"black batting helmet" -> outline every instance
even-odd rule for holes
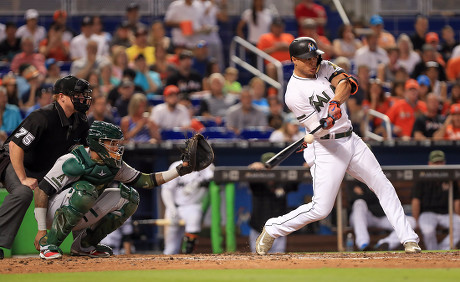
[[[324,52],[318,49],[316,41],[312,38],[308,37],[301,37],[294,39],[289,46],[289,51],[291,60],[292,62],[292,57],[303,59],[306,59],[319,56],[321,59],[321,55],[325,53]]]

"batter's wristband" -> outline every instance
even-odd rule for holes
[[[36,207],[34,210],[35,217],[37,222],[39,232],[40,231],[47,230],[46,225],[46,220],[47,208],[40,208]]]

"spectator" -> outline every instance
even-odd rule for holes
[[[138,30],[143,29],[147,29],[146,25],[140,21],[140,13],[139,15],[140,6],[139,4],[135,2],[131,2],[131,3],[127,5],[125,11],[126,11],[125,15],[126,21],[130,30],[134,33]]]
[[[28,38],[32,38],[33,50],[38,50],[39,44],[46,36],[46,29],[42,26],[38,26],[38,17],[39,15],[36,9],[27,9],[24,17],[26,21],[26,24],[18,28],[16,33],[16,37],[21,39]]]
[[[7,103],[13,105],[19,106],[19,96],[17,84],[16,77],[12,72],[10,72],[3,76],[2,80],[2,84],[6,89],[8,99]]]
[[[224,86],[225,80],[222,75],[218,73],[214,73],[209,77],[210,85],[210,95],[203,98],[200,103],[199,115],[210,118],[214,118],[217,124],[217,125],[221,125],[223,116],[224,118],[227,111],[235,102],[235,98],[230,95],[226,95],[224,91]]]
[[[430,80],[430,84],[433,92],[440,98],[443,103],[448,101],[447,100],[447,86],[445,82],[443,81],[439,81],[439,70],[444,68],[438,64],[439,63],[432,61],[430,61],[426,63],[425,68],[425,74]]]
[[[72,29],[67,26],[67,15],[66,11],[62,10],[56,10],[53,15],[53,22],[50,26],[58,25],[63,27],[64,29],[62,37],[62,40],[66,42],[70,42],[75,35],[75,33]]]
[[[276,96],[270,96],[269,98],[268,96],[269,108],[270,110],[268,116],[268,125],[275,130],[277,130],[281,128],[284,123],[284,120],[286,115],[284,111],[283,110],[283,105]]]
[[[64,30],[65,30],[63,26],[55,24],[55,25],[51,26],[48,33],[47,38],[43,39],[40,43],[39,52],[47,58],[52,58],[58,61],[68,61],[70,57],[69,56],[69,42],[63,40],[63,34]]]
[[[153,71],[159,73],[161,81],[163,85],[166,84],[167,80],[168,77],[175,73],[176,70],[176,66],[172,63],[167,60],[167,55],[166,51],[162,45],[157,45],[155,48],[155,59],[156,57],[155,63],[149,68]]]
[[[450,223],[448,208],[448,201],[449,189],[453,189],[454,206],[453,223],[452,221],[453,231],[453,242],[455,246],[460,240],[460,193],[457,182],[453,181],[424,181],[416,182],[412,190],[412,213],[416,220],[423,236],[424,243],[427,250],[450,250],[450,242],[448,235],[438,244],[436,230],[437,226],[444,228],[449,228]],[[439,165],[443,165],[446,163],[444,151],[435,150],[430,152],[428,165],[434,167]]]
[[[272,22],[270,28],[270,32],[265,34],[260,35],[259,41],[256,47],[268,54],[275,59],[283,63],[290,62],[289,47],[290,43],[294,40],[294,36],[288,33],[284,33],[285,24],[281,18],[275,18]],[[278,80],[277,70],[275,65],[269,61],[265,61],[266,67],[266,71],[267,75],[276,81]]]
[[[351,207],[350,224],[353,228],[355,236],[355,245],[359,251],[363,251],[378,250],[385,251],[397,249],[401,247],[401,243],[380,204],[379,200],[371,190],[363,183],[356,181],[351,183],[347,187],[347,194],[349,201],[349,206]],[[387,230],[392,232],[387,237],[380,239],[374,247],[370,247],[370,238],[368,228],[370,227],[376,227]],[[416,222],[414,218],[410,216],[406,216],[412,228],[415,228]]]
[[[456,103],[458,104],[452,104],[450,108],[450,113],[441,127],[433,134],[433,138],[436,140],[460,140],[460,104]]]
[[[206,69],[205,75],[202,80],[202,89],[203,91],[207,91],[210,89],[209,84],[209,77],[214,73],[221,73],[220,70],[219,64],[217,62],[215,58],[210,58],[207,64]]]
[[[362,47],[356,51],[354,60],[356,66],[367,65],[369,69],[370,75],[371,77],[375,77],[377,75],[377,71],[380,64],[388,65],[389,59],[386,51],[382,48],[378,46],[378,38],[376,33],[373,31],[366,35],[367,45]]]
[[[179,87],[181,93],[185,93],[188,95],[194,92],[202,91],[202,76],[196,71],[192,68],[192,64],[193,52],[186,50],[181,52],[179,59],[179,65],[176,73],[171,75],[167,80],[166,85],[175,85]]]
[[[19,108],[15,105],[8,104],[8,100],[6,88],[4,86],[0,86],[0,140],[2,144],[5,141],[9,134],[13,132],[16,127],[22,122],[22,119]]]
[[[128,68],[128,58],[126,52],[126,48],[122,46],[117,46],[112,49],[113,53],[112,54],[112,74],[117,80],[121,81],[123,75],[123,71],[127,68]]]
[[[33,43],[33,39],[29,37],[23,37],[21,41],[21,46],[22,52],[15,55],[11,63],[11,70],[16,73],[20,72],[19,71],[19,66],[23,64],[29,64],[34,66],[40,73],[43,77],[46,75],[45,58],[42,54],[36,53],[34,51]]]
[[[147,39],[148,31],[145,29],[140,29],[135,31],[135,39],[134,44],[130,47],[126,49],[126,53],[130,62],[133,63],[136,58],[141,54],[143,55],[145,59],[148,66],[149,66],[155,63],[155,58],[154,56],[155,52],[154,47],[146,45],[148,44]]]
[[[417,117],[426,112],[426,104],[418,99],[419,91],[420,87],[416,80],[412,79],[408,79],[405,84],[405,99],[402,99],[394,103],[387,112],[386,114],[390,119],[393,125],[393,134],[398,137],[401,137],[405,139],[409,139],[412,133],[413,126],[415,121]]]
[[[25,113],[25,117],[26,117],[35,110],[36,110],[52,103],[53,99],[53,85],[55,84],[44,84],[37,92],[36,94],[37,102],[32,106],[27,109]]]
[[[225,79],[224,93],[228,93],[240,95],[242,87],[240,83],[236,80],[238,80],[238,73],[239,75],[238,69],[237,69],[233,67],[229,67],[225,69],[224,77]]]
[[[123,133],[125,140],[130,141],[148,143],[157,143],[160,138],[158,132],[158,127],[149,118],[147,97],[143,94],[139,93],[135,93],[132,97],[129,102],[128,109],[128,115],[121,118],[120,127]]]
[[[439,63],[441,66],[445,67],[446,65],[445,61],[444,61],[442,56],[440,52],[437,51],[440,49],[439,42],[439,35],[435,32],[428,32],[426,35],[426,44],[428,44],[432,46],[435,52],[435,61]]]
[[[399,64],[399,49],[395,46],[394,46],[387,49],[388,59],[389,59],[387,64],[381,64],[378,66],[378,70],[377,77],[383,82],[387,82],[388,84],[395,80],[395,78],[396,74],[401,67]]]
[[[99,81],[100,89],[103,95],[107,97],[109,92],[117,85],[119,84],[119,80],[113,76],[112,72],[113,68],[111,62],[107,61],[102,64],[101,65],[99,69],[100,73],[99,74]]]
[[[306,18],[313,19],[316,24],[316,32],[320,35],[325,35],[324,28],[327,22],[327,15],[324,7],[319,4],[317,4],[312,0],[302,0],[295,8],[295,15],[297,22],[299,26],[299,36],[308,36],[303,33],[303,31],[301,27],[303,22]],[[324,49],[318,48],[322,51]]]
[[[369,24],[372,31],[377,35],[378,41],[377,43],[379,47],[384,48],[382,49],[387,49],[391,47],[395,47],[395,39],[393,35],[383,29],[384,23],[383,19],[381,16],[374,14],[376,15],[371,16]],[[367,44],[367,41],[363,43]]]
[[[267,117],[264,112],[260,110],[252,104],[252,95],[250,89],[244,87],[240,96],[240,102],[237,104],[229,108],[226,114],[226,127],[231,130],[237,135],[245,128],[250,127],[262,127],[268,125],[267,121]]]
[[[99,46],[98,42],[94,40],[89,40],[86,46],[86,54],[81,58],[72,62],[70,69],[70,72],[75,76],[79,78],[88,79],[89,75],[92,71],[99,70],[100,66],[104,64],[109,63],[109,59],[106,57],[98,55],[98,46]],[[75,40],[78,36],[74,38]]]
[[[432,45],[426,44],[424,44],[422,50],[421,61],[415,65],[414,70],[411,74],[411,78],[416,78],[420,75],[426,73],[427,65],[428,62],[436,62],[437,64],[436,57],[436,51]],[[445,71],[443,66],[438,63],[437,67],[438,69],[438,80],[442,81],[446,81],[446,76]]]
[[[150,116],[150,120],[160,129],[172,129],[176,127],[185,128],[189,128],[191,122],[188,110],[184,105],[178,103],[179,101],[179,93],[180,91],[178,87],[173,85],[168,85],[164,90],[164,103],[158,105],[153,108]]]
[[[129,48],[132,44],[132,42],[130,38],[131,36],[131,31],[129,28],[129,24],[125,21],[123,21],[117,28],[114,35],[110,43],[111,54],[115,53],[115,48],[119,47],[121,46],[125,48]]]
[[[403,33],[398,37],[397,44],[399,51],[398,65],[406,69],[407,73],[412,73],[415,67],[415,66],[421,59],[419,54],[413,50],[413,46],[409,36],[408,35]]]
[[[276,217],[288,212],[287,199],[287,193],[297,190],[298,183],[280,183],[273,181],[261,182],[260,183],[252,182],[249,185],[252,195],[252,210],[249,225],[251,229],[250,232],[249,241],[251,252],[255,252],[255,243],[266,221],[267,220],[272,217]],[[274,156],[276,153],[269,152],[262,154],[260,162],[256,162],[249,165],[249,168],[255,170],[266,170],[264,163]],[[269,253],[282,253],[286,251],[286,237],[283,236],[276,239],[275,240]]]
[[[446,72],[447,78],[450,82],[454,82],[459,79],[460,79],[460,55],[459,57],[455,57],[448,60],[446,68]]]
[[[91,125],[95,120],[102,121],[115,124],[115,121],[112,114],[110,110],[111,107],[109,103],[108,105],[107,98],[103,95],[101,95],[95,96],[93,94],[93,98],[90,110],[89,109],[88,119],[88,123]]]
[[[200,0],[196,2],[201,4],[202,15],[201,22],[202,26],[202,30],[200,34],[198,34],[198,39],[206,41],[208,45],[209,53],[210,57],[215,58],[219,66],[219,72],[222,72],[225,66],[224,58],[222,50],[222,44],[219,33],[219,28],[217,20],[224,22],[228,22],[227,5],[227,0],[222,0],[217,3],[214,1]]]
[[[452,86],[450,94],[451,99],[449,100],[450,104],[453,104],[460,103],[460,80],[457,80]]]
[[[426,98],[426,105],[427,109],[426,113],[419,116],[416,119],[413,127],[412,136],[415,140],[425,140],[432,137],[435,132],[442,127],[445,118],[438,113],[440,104],[439,97],[433,93],[429,93]]]
[[[125,82],[124,86],[127,87],[128,83],[126,82],[128,81],[132,82],[129,84],[134,87],[133,91],[137,93],[139,93],[137,92],[143,93],[143,89],[139,86],[134,84],[134,79],[136,75],[136,71],[130,68],[127,68],[123,70],[122,78],[119,85],[110,91],[107,98],[110,105],[115,106],[115,101],[119,98],[121,94],[120,89],[123,85],[123,82]]]
[[[371,109],[384,114],[390,109],[391,103],[391,98],[387,97],[380,79],[371,79],[369,89],[366,94],[366,97],[362,104],[365,111]],[[384,137],[384,138],[388,138],[381,118],[372,118],[369,125],[373,132]]]
[[[171,32],[173,44],[186,46],[188,48],[193,48],[196,44],[198,40],[197,34],[202,30],[201,19],[202,21],[203,14],[199,4],[195,1],[191,0],[176,0],[169,5],[166,12],[164,20],[167,27],[172,28]]]
[[[272,132],[272,133],[269,138],[270,143],[271,142],[287,142],[291,143],[296,141],[303,137],[306,133],[304,132],[299,131],[299,123],[294,115],[292,113],[287,115],[285,120],[283,123],[282,127]]]
[[[301,25],[302,33],[305,36],[313,38],[316,42],[318,46],[318,49],[323,51],[325,54],[324,53],[321,58],[328,59],[335,55],[334,54],[334,49],[331,43],[327,37],[322,35],[319,35],[316,31],[317,24],[314,20],[310,18],[307,18],[302,21]]]
[[[339,27],[338,33],[338,38],[333,40],[334,55],[338,56],[342,56],[349,59],[353,59],[356,51],[362,47],[362,43],[360,39],[356,38],[356,36],[353,30],[353,26],[349,24],[344,24]]]
[[[145,57],[141,54],[139,54],[134,62],[136,73],[135,80],[134,78],[134,83],[142,87],[144,93],[147,93],[147,97],[157,94],[161,94],[160,90],[162,87],[160,76],[157,72],[151,71],[148,66]]]
[[[116,100],[114,104],[117,110],[118,115],[121,117],[127,116],[128,114],[128,105],[131,98],[134,94],[135,86],[134,88],[134,84],[131,79],[124,78],[120,84],[119,89],[118,87],[119,96]]]
[[[426,34],[428,31],[429,24],[428,19],[426,16],[422,15],[417,15],[416,19],[414,24],[415,32],[410,38],[412,42],[415,51],[422,53],[422,48],[425,43],[425,38]]]
[[[94,34],[98,39],[99,42],[104,42],[104,46],[108,46],[112,39],[112,35],[104,30],[104,25],[100,16],[94,16],[93,19],[93,28]]]
[[[159,20],[157,20],[152,23],[148,39],[148,43],[150,46],[154,46],[156,48],[160,45],[167,53],[172,54],[174,53],[174,47],[172,43],[172,41],[170,37],[166,36],[166,33],[163,21]]]
[[[87,48],[86,50],[87,44],[91,41],[95,41],[97,44],[97,54],[99,57],[108,56],[108,46],[106,42],[96,35],[94,33],[94,23],[93,18],[89,17],[90,16],[86,16],[82,19],[81,28],[81,33],[73,38],[70,43],[70,56],[73,61],[86,58],[87,54]]]
[[[259,109],[265,113],[268,114],[269,110],[269,106],[268,101],[266,97],[266,89],[265,82],[261,79],[259,77],[255,77],[250,80],[249,85],[252,98],[252,104]]]
[[[20,95],[19,98],[19,108],[24,111],[35,104],[35,100],[36,94],[41,84],[40,80],[40,76],[39,72],[33,65],[23,64],[20,68],[20,72],[18,78],[17,76],[18,91]]]
[[[13,23],[7,23],[5,26],[5,30],[6,38],[0,42],[0,60],[2,61],[11,62],[14,56],[21,51],[21,39],[16,37],[16,33],[17,29],[16,25]]]
[[[252,3],[251,9],[248,9],[243,12],[240,20],[237,26],[237,35],[242,38],[244,38],[248,41],[255,46],[258,44],[261,35],[270,32],[269,28],[272,21],[272,15],[269,9],[265,7],[265,0],[253,0]],[[247,37],[245,37],[243,30],[246,25],[247,29]]]
[[[212,59],[215,59],[209,56],[209,51],[208,44],[205,40],[200,40],[193,49],[193,55],[194,53],[192,68],[198,72],[202,77],[206,77],[207,68]],[[220,72],[220,70],[217,71]]]
[[[420,100],[426,101],[427,96],[429,92],[432,92],[431,82],[427,75],[421,75],[417,77],[417,81],[420,86],[419,97]]]
[[[440,52],[442,55],[444,61],[447,62],[451,57],[453,50],[459,43],[455,38],[455,32],[451,26],[449,25],[445,25],[442,29],[441,34],[442,40],[443,38],[443,42],[441,46]]]
[[[54,84],[57,80],[61,78],[61,68],[62,62],[58,61],[57,62],[54,58],[50,58],[45,61],[45,65],[47,70],[47,74],[44,81],[45,84],[50,84],[54,85]]]

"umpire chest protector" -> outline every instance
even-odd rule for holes
[[[104,189],[107,185],[113,181],[115,177],[119,170],[118,168],[109,167],[102,163],[100,164],[92,160],[90,156],[83,146],[78,146],[71,152],[76,158],[71,158],[65,161],[63,165],[63,172],[67,175],[75,177],[80,176],[80,180],[85,180],[91,183],[96,186],[98,190]]]

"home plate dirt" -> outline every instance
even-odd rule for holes
[[[218,255],[208,254],[184,255],[123,255],[102,259],[95,259],[84,257],[77,257],[65,256],[59,260],[43,260],[37,257],[19,258],[6,258],[0,261],[0,274],[47,272],[77,272],[100,271],[129,270],[173,269],[254,269],[321,268],[325,267],[334,268],[454,268],[460,268],[460,251],[453,251],[449,252],[426,252],[411,255],[399,252],[353,253],[306,253],[275,254],[264,256],[245,253],[223,254]]]

